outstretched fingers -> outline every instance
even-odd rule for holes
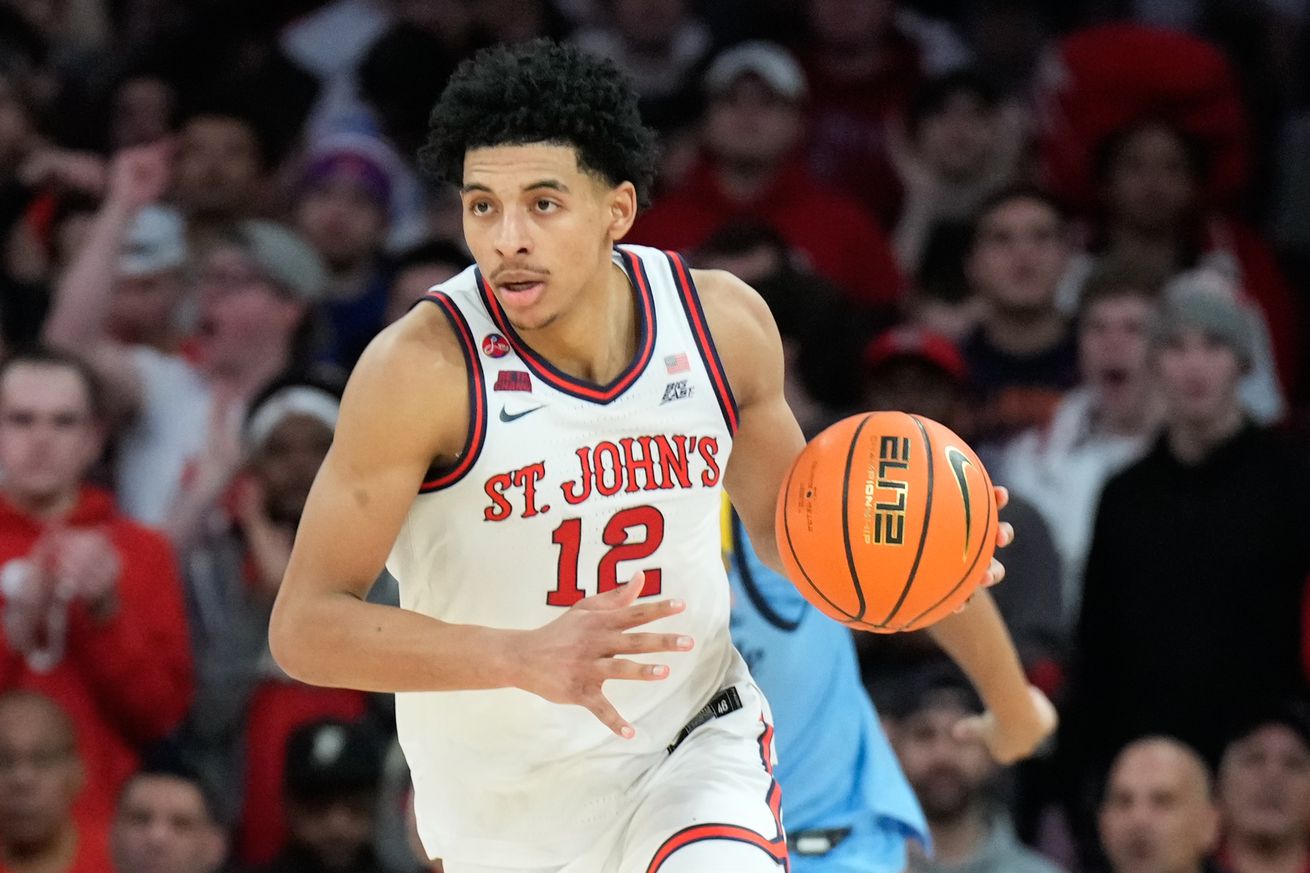
[[[615,734],[626,739],[630,739],[635,736],[635,730],[629,722],[623,718],[598,688],[594,693],[580,703]]]
[[[648,653],[690,651],[695,643],[690,636],[677,634],[643,633],[625,633],[620,635],[611,654],[644,654]]]
[[[627,583],[618,586],[611,590],[584,598],[576,603],[574,608],[589,610],[617,610],[630,606],[637,600],[644,585],[644,571],[637,571]]]

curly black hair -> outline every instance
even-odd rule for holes
[[[459,185],[467,149],[533,143],[560,143],[576,147],[580,170],[596,174],[614,186],[628,180],[635,186],[640,204],[646,206],[654,174],[656,152],[655,135],[641,121],[636,94],[626,77],[608,60],[544,38],[519,44],[486,48],[459,65],[430,116],[428,141],[419,154],[422,169],[436,179]]]

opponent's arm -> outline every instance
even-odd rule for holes
[[[334,442],[313,484],[270,623],[270,649],[287,674],[307,683],[379,691],[422,691],[519,687],[556,702],[584,705],[617,733],[630,735],[631,729],[600,692],[607,679],[663,679],[667,671],[614,656],[620,654],[689,649],[673,634],[626,633],[632,628],[681,611],[682,605],[668,601],[634,604],[642,581],[579,602],[544,627],[526,631],[453,624],[399,608],[368,603],[363,598],[379,573],[433,459],[453,460],[463,448],[469,415],[466,370],[459,344],[442,313],[423,305],[382,333],[358,362],[344,396]],[[439,581],[442,567],[431,569]]]
[[[781,573],[774,530],[775,501],[787,472],[805,444],[803,436],[783,397],[783,360],[780,336],[766,304],[754,291],[730,274],[716,271],[693,272],[715,343],[739,405],[740,421],[724,483],[762,562]],[[982,589],[962,611],[938,623],[928,632],[972,680],[989,711],[984,716],[962,722],[960,730],[982,738],[997,759],[1006,762],[1028,755],[1054,729],[1055,714],[1050,702],[1027,683],[1011,638],[989,593]],[[996,583],[1004,576],[1003,567],[993,559],[984,586]],[[997,544],[1004,547],[1014,535],[1009,524],[1001,525]],[[1001,488],[997,496],[1003,503],[1007,496]]]
[[[1057,718],[1055,709],[1042,692],[1028,683],[1012,639],[991,594],[985,588],[979,590],[962,610],[937,622],[926,631],[966,674],[986,706],[986,713],[962,720],[956,727],[957,737],[982,740],[997,761],[1007,764],[1029,756],[1055,729]]]

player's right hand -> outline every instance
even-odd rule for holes
[[[668,665],[637,663],[620,655],[689,651],[695,645],[691,637],[674,633],[630,632],[635,628],[684,611],[686,605],[678,599],[635,603],[644,583],[644,574],[638,570],[628,583],[608,592],[584,598],[546,626],[523,633],[518,657],[523,674],[515,685],[555,703],[584,706],[616,734],[625,738],[635,737],[635,729],[620,715],[603,692],[603,683],[610,679],[657,681],[669,676]]]

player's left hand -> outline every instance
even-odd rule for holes
[[[1004,565],[993,556],[980,587],[986,588],[997,584],[1004,579],[1005,573]],[[1008,522],[999,522],[997,533],[997,548],[1003,548],[1012,543],[1015,535],[1013,526]],[[995,486],[994,491],[998,511],[1008,504],[1008,489],[1001,486]],[[957,613],[963,611],[971,601],[967,601],[956,610]]]
[[[983,587],[989,587],[998,583],[1004,578],[1005,572],[1004,566],[993,556],[988,571],[983,583]],[[1003,548],[1009,545],[1014,539],[1014,528],[1009,522],[999,522],[997,533],[997,548]],[[998,512],[1006,506],[1009,498],[1008,491],[1005,487],[998,486],[994,488]]]
[[[979,741],[983,743],[997,762],[1007,765],[1029,756],[1055,731],[1058,719],[1055,707],[1041,690],[1030,685],[1028,689],[1032,704],[1025,716],[1002,722],[990,711],[961,719],[954,727],[954,736],[962,742]]]

